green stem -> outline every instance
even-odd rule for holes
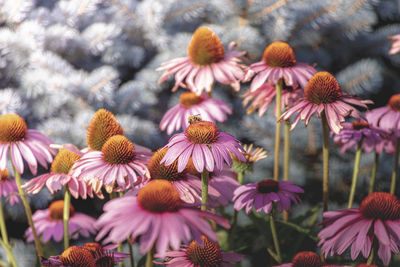
[[[376,178],[377,168],[377,167],[379,163],[379,154],[376,152],[375,151],[373,167],[371,172],[369,188],[369,194],[373,192],[374,192],[374,187]]]
[[[367,264],[372,264],[374,260],[375,252],[374,248],[372,248],[369,256],[367,262]]]
[[[209,173],[205,168],[201,174],[202,188],[202,199],[201,210],[205,211],[206,209],[207,211],[208,193],[208,187]]]
[[[237,175],[237,179],[239,183],[239,184],[243,184],[244,177],[244,173],[242,172],[238,172]]]
[[[127,240],[128,242],[129,251],[130,257],[130,261],[131,267],[135,267],[134,257],[133,252],[134,254],[133,249],[131,239],[129,236]]]
[[[400,138],[396,138],[396,145],[395,149],[394,162],[392,175],[390,191],[391,194],[395,194],[396,184],[397,175],[399,160],[400,142]]]
[[[69,224],[68,224],[70,216],[70,208],[71,198],[71,194],[69,190],[68,186],[67,184],[65,188],[64,199],[63,215],[63,219],[64,239],[64,250],[66,250],[69,246]]]
[[[280,265],[282,262],[282,261],[279,244],[278,238],[276,230],[274,217],[273,212],[273,210],[270,214],[270,226],[273,239],[273,241],[275,248],[276,255],[276,259]]]
[[[351,208],[354,200],[355,191],[356,189],[357,181],[359,170],[361,156],[362,150],[362,139],[358,142],[357,147],[357,148],[355,156],[354,166],[353,170],[352,183],[349,197],[348,208]]]
[[[22,184],[20,175],[16,169],[13,163],[12,163],[14,174],[18,189],[19,194],[25,209],[26,214],[29,226],[31,227],[33,236],[34,236],[34,242],[36,247],[37,253],[39,260],[43,257],[42,247],[41,246],[40,241],[35,228],[32,217],[32,212],[26,195],[24,190],[23,190],[21,186]]]
[[[10,262],[13,267],[17,267],[17,265],[13,254],[12,253],[12,249],[8,241],[8,235],[6,227],[4,215],[3,210],[2,202],[2,198],[0,196],[0,227],[3,243],[4,246],[7,253],[9,264]]]
[[[329,183],[329,127],[324,110],[321,115],[322,124],[323,146],[323,211],[327,211],[328,209],[328,205]]]
[[[152,249],[148,251],[146,255],[146,258],[145,267],[153,267],[153,256]]]
[[[229,241],[229,246],[233,251],[233,245],[234,237],[236,232],[237,222],[238,212],[239,211],[235,210],[234,211],[233,219],[231,227],[229,231],[229,237],[228,235]],[[244,173],[242,171],[237,173],[237,177],[239,184],[243,184],[244,177]]]
[[[279,158],[280,150],[281,130],[281,123],[279,120],[280,116],[281,118],[282,108],[281,104],[282,84],[282,79],[279,79],[278,83],[276,85],[276,97],[275,101],[276,105],[276,115],[278,119],[276,123],[275,143],[274,164],[273,177],[275,181],[279,181]]]
[[[283,180],[285,181],[289,181],[290,158],[290,121],[288,120],[286,120],[284,124],[284,154],[283,173]],[[288,220],[288,212],[284,210],[283,215],[284,221],[287,222]]]

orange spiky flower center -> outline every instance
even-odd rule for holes
[[[148,168],[150,173],[150,176],[152,180],[159,179],[167,180],[171,182],[176,181],[187,179],[185,177],[185,172],[182,172],[178,173],[177,168],[177,160],[175,160],[171,165],[167,166],[163,165],[165,164],[160,164],[160,162],[163,158],[168,150],[168,148],[159,148],[153,155],[150,160],[148,164]]]
[[[204,100],[203,96],[199,96],[192,92],[184,92],[186,93],[182,93],[180,97],[180,105],[186,108],[190,108],[191,107],[199,104]]]
[[[114,115],[110,112],[104,109],[99,109],[95,114],[90,122],[87,133],[86,141],[88,146],[93,150],[100,150],[104,144],[111,136],[118,135],[123,135],[123,130],[122,128],[115,119]]]
[[[92,252],[92,255],[95,257],[104,253],[103,247],[98,243],[94,242],[88,242],[83,245],[82,248],[86,249]]]
[[[267,180],[263,180],[257,183],[257,191],[260,193],[268,193],[275,192],[275,193],[279,191],[279,182],[276,181],[271,179],[265,179]]]
[[[319,257],[316,253],[309,251],[304,251],[296,254],[292,260],[292,266],[295,267],[318,267],[322,266],[322,263]]]
[[[400,111],[400,94],[394,94],[396,95],[392,95],[389,100],[388,104],[391,109],[395,111]]]
[[[52,163],[50,171],[53,173],[62,173],[67,174],[70,170],[73,165],[80,157],[79,155],[66,149],[60,149],[60,150],[54,159]]]
[[[214,123],[206,121],[198,121],[191,123],[186,130],[185,134],[189,141],[196,144],[209,144],[213,143],[217,141],[219,136],[219,132],[218,129]]]
[[[115,265],[115,261],[113,255],[113,253],[104,253],[106,254],[102,254],[96,258],[96,267],[114,267]]]
[[[25,121],[19,115],[15,114],[5,114],[0,116],[0,143],[4,143],[20,141],[24,139],[26,135],[27,131],[27,125]]]
[[[78,267],[96,267],[96,264],[95,259],[90,251],[84,248],[83,248],[76,246],[72,246],[68,248],[61,254],[60,259],[61,263],[65,266]]]
[[[153,180],[143,187],[138,193],[137,200],[141,207],[147,210],[155,213],[172,212],[176,212],[180,208],[182,201],[181,201],[179,193],[171,183],[165,180]]]
[[[3,169],[5,170],[1,170],[0,173],[0,182],[3,181],[4,181],[9,179],[9,173],[7,169]]]
[[[64,200],[56,200],[51,203],[48,209],[49,209],[50,214],[50,218],[54,220],[58,221],[63,219],[63,212],[64,204]],[[72,205],[70,205],[70,216],[73,216],[74,213],[74,209]]]
[[[187,258],[196,266],[207,267],[212,267],[221,266],[222,260],[221,251],[218,243],[210,241],[206,236],[202,235],[201,237],[203,244],[201,247],[198,242],[194,240],[190,243],[186,251]]]
[[[364,217],[371,219],[379,219],[384,221],[387,220],[396,220],[400,219],[400,202],[395,195],[389,193],[383,192],[374,192],[365,197],[360,206],[360,210]]]
[[[206,27],[199,27],[194,33],[188,47],[188,55],[193,63],[200,65],[207,65],[221,61],[224,57],[224,48],[219,38],[210,28]]]
[[[370,126],[368,122],[364,121],[353,121],[352,124],[353,129],[358,130],[364,129],[366,128],[370,128]]]
[[[296,60],[294,52],[290,45],[285,42],[278,41],[272,43],[266,47],[263,54],[262,59],[268,66],[273,67],[278,67],[283,68],[292,67],[296,62]]]
[[[103,152],[103,160],[112,165],[119,164],[127,164],[131,162],[135,157],[135,153],[134,144],[128,140],[125,136],[119,135],[115,135],[110,137],[103,146],[101,151]]]
[[[308,101],[315,104],[327,104],[332,103],[342,98],[342,91],[339,84],[333,76],[328,72],[322,71],[324,72],[318,72],[311,77],[304,90],[305,95]]]

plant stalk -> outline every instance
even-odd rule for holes
[[[279,242],[275,225],[274,215],[273,214],[273,210],[270,214],[270,226],[273,239],[273,241],[275,248],[276,255],[276,259],[280,265],[282,262],[282,260],[280,251]]]
[[[205,211],[207,210],[208,194],[208,189],[209,173],[205,168],[201,174],[202,190],[202,195],[201,210]]]
[[[134,257],[133,252],[134,254],[133,249],[131,239],[129,236],[127,240],[128,242],[129,251],[130,257],[130,261],[131,267],[135,267]]]
[[[327,211],[328,210],[329,188],[329,127],[325,113],[325,111],[323,111],[321,115],[322,124],[323,146],[323,211]]]
[[[152,254],[153,249],[151,249],[147,252],[146,257],[145,267],[153,267],[153,252]]]
[[[391,194],[395,194],[396,186],[397,174],[399,161],[400,143],[400,137],[396,138],[396,142],[394,158],[394,162],[392,175],[391,182],[390,192]]]
[[[374,190],[374,189],[376,177],[377,171],[377,167],[379,163],[379,155],[375,150],[374,160],[372,169],[370,179],[369,190],[369,194],[375,191]]]
[[[5,250],[6,250],[9,263],[14,267],[18,267],[17,266],[13,253],[12,255],[12,248],[9,243],[8,240],[8,235],[6,227],[5,219],[4,215],[2,202],[2,198],[0,196],[0,227],[3,243]]]
[[[360,162],[362,151],[362,139],[358,142],[355,157],[353,172],[351,189],[350,192],[348,204],[348,208],[351,208],[354,200],[354,196],[355,194],[358,176],[359,170]]]
[[[69,246],[69,224],[68,224],[70,216],[70,208],[71,198],[71,194],[69,190],[68,186],[67,184],[65,188],[64,199],[63,215],[63,219],[64,239],[64,250],[66,250]]]
[[[278,83],[276,85],[276,98],[275,100],[277,121],[276,124],[275,143],[274,164],[273,177],[275,181],[279,181],[279,160],[280,150],[281,130],[281,123],[279,120],[280,116],[281,118],[282,108],[281,102],[282,88],[282,79],[279,79]]]
[[[283,181],[289,181],[290,158],[290,121],[288,120],[286,120],[284,124],[284,156],[283,175]],[[288,220],[288,213],[289,212],[285,211],[283,213],[283,218],[286,223]]]

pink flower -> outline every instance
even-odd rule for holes
[[[237,140],[232,136],[223,132],[219,132],[215,124],[207,121],[196,121],[189,125],[185,132],[174,135],[166,146],[169,149],[160,163],[163,163],[167,166],[172,164],[178,158],[178,172],[182,172],[185,168],[190,158],[192,156],[195,167],[198,172],[203,172],[204,168],[210,172],[214,171],[215,164],[218,170],[222,170],[224,160],[231,167],[232,161],[229,151],[241,160],[246,162],[246,160],[242,153],[243,149]]]
[[[123,191],[141,182],[143,178],[147,179],[148,174],[148,170],[146,165],[151,155],[151,151],[144,147],[131,143],[125,136],[119,135],[114,135],[107,140],[102,147],[101,151],[90,151],[84,154],[73,166],[71,170],[72,177],[82,179],[94,187],[94,191],[98,192],[104,184],[107,192],[112,192],[116,183],[120,188]]]
[[[400,94],[395,94],[390,97],[387,106],[382,107],[374,109],[367,113],[368,121],[373,125],[381,128],[385,130],[393,132],[396,136],[400,136]]]
[[[273,267],[324,267],[322,266],[331,267],[339,267],[341,266],[333,265],[325,265],[321,262],[320,258],[315,252],[309,251],[301,251],[303,252],[298,252],[293,258],[291,263],[287,263],[275,266]],[[346,266],[342,266],[342,267],[346,267]],[[347,266],[347,267],[351,267],[349,266]]]
[[[32,129],[28,129],[25,121],[21,117],[16,114],[5,114],[0,116],[0,170],[6,169],[9,147],[10,151],[11,159],[18,173],[22,174],[24,171],[24,165],[23,158],[27,161],[29,167],[32,174],[36,175],[37,171],[37,163],[38,163],[47,169],[47,164],[52,162],[52,153],[55,154],[55,151],[48,146],[53,142],[50,139],[37,131]]]
[[[132,196],[126,196],[109,201],[104,206],[104,214],[100,216],[96,224],[100,231],[95,240],[100,240],[109,232],[108,236],[103,242],[111,242],[115,243],[125,241],[129,235],[133,241],[140,235],[139,244],[140,253],[144,254],[155,246],[156,250],[160,257],[164,257],[169,246],[173,249],[178,250],[182,242],[186,244],[192,240],[192,234],[196,240],[200,240],[202,233],[212,240],[216,242],[216,235],[205,218],[211,219],[225,227],[229,228],[228,220],[217,215],[196,209],[183,207],[179,193],[171,183],[165,180],[155,180],[150,182],[141,189],[136,197]]]
[[[325,258],[330,252],[331,257],[336,253],[340,255],[351,246],[351,257],[354,261],[361,252],[364,258],[368,258],[370,254],[373,244],[376,244],[378,251],[378,255],[385,266],[388,266],[391,258],[391,253],[399,254],[400,238],[400,202],[394,195],[383,192],[376,192],[368,195],[361,203],[360,208],[323,212],[323,221],[324,229],[319,232],[318,236],[320,239],[319,246],[321,246],[321,252],[325,254]]]
[[[161,64],[157,70],[166,70],[157,82],[162,83],[171,75],[175,73],[175,84],[172,91],[176,91],[179,86],[187,88],[199,95],[201,95],[204,89],[207,92],[211,92],[214,79],[223,84],[227,84],[233,87],[236,91],[240,91],[240,82],[243,77],[242,67],[239,63],[241,58],[245,53],[232,50],[234,43],[231,43],[228,48],[228,52],[225,52],[222,43],[216,34],[209,27],[199,27],[194,33],[191,41],[188,47],[188,57],[183,57],[174,59]]]
[[[202,242],[202,246],[197,241],[193,241],[187,246],[182,247],[180,250],[172,251],[168,251],[165,255],[168,259],[168,261],[160,263],[161,262],[153,262],[161,265],[167,265],[185,267],[210,266],[235,267],[229,262],[240,262],[243,257],[244,256],[233,252],[222,252],[217,242],[210,241],[205,235],[201,236]],[[163,258],[158,255],[154,256],[157,258]]]
[[[396,54],[396,53],[400,52],[400,34],[396,34],[398,35],[391,36],[388,38],[392,40],[392,46],[389,52],[390,55]]]
[[[63,212],[64,200],[58,200],[51,203],[48,209],[42,210],[38,210],[33,214],[32,218],[38,235],[42,237],[43,242],[47,242],[53,238],[55,242],[60,242],[63,238]],[[80,235],[88,238],[90,234],[94,234],[96,231],[94,227],[95,219],[82,213],[74,212],[74,209],[71,204],[70,209],[70,218],[68,222],[69,226],[69,235],[70,235],[76,232],[78,233],[72,236],[73,239],[77,239]],[[34,239],[32,230],[30,227],[24,232],[28,242],[32,242]]]
[[[304,193],[303,189],[295,185],[291,182],[286,181],[278,182],[271,179],[263,180],[257,183],[242,185],[234,191],[234,209],[239,210],[246,206],[246,212],[248,215],[254,206],[255,212],[259,212],[263,209],[266,214],[270,214],[273,208],[273,203],[276,203],[280,213],[284,210],[289,211],[291,206],[291,200],[297,204],[299,200],[297,193]]]
[[[359,111],[349,104],[356,105],[365,108],[367,108],[366,104],[372,104],[373,102],[369,100],[362,100],[354,96],[343,94],[339,84],[331,74],[327,72],[318,72],[310,79],[304,91],[306,96],[300,100],[285,112],[281,115],[281,120],[288,120],[294,113],[298,112],[292,124],[291,128],[293,129],[300,119],[305,120],[305,124],[307,125],[312,115],[316,112],[318,117],[325,116],[332,131],[337,134],[343,127],[340,123],[345,121],[344,117],[349,116],[359,119],[361,115]]]
[[[282,42],[274,42],[267,46],[263,54],[262,61],[257,62],[249,66],[244,77],[243,82],[247,82],[257,73],[250,86],[250,91],[253,92],[258,89],[267,81],[274,86],[278,83],[278,80],[282,78],[286,86],[290,86],[294,88],[300,87],[305,89],[307,82],[316,71],[313,67],[305,63],[296,62],[295,54],[289,44]]]
[[[10,205],[12,206],[16,203],[19,203],[18,192],[17,184],[16,184],[15,180],[11,178],[7,169],[5,169],[0,171],[0,197],[9,198]]]
[[[167,130],[167,134],[171,135],[174,131],[182,129],[185,131],[189,124],[188,121],[188,117],[194,115],[201,115],[202,118],[208,121],[214,122],[217,121],[222,122],[227,119],[227,115],[232,113],[232,109],[224,102],[221,100],[210,98],[205,94],[199,96],[192,92],[186,92],[180,95],[180,103],[167,111],[163,117],[160,123],[160,128],[162,131]]]

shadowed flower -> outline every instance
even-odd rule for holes
[[[243,257],[244,256],[233,252],[222,252],[217,242],[210,241],[206,236],[202,235],[201,237],[202,241],[202,246],[195,240],[190,243],[189,246],[183,246],[180,250],[172,251],[168,251],[165,255],[169,260],[162,263],[158,262],[153,262],[161,265],[167,265],[185,267],[212,266],[231,267],[235,266],[229,262],[240,262]],[[163,258],[156,254],[155,257],[158,258]]]
[[[37,162],[45,168],[47,168],[47,164],[52,162],[52,153],[55,154],[55,151],[48,146],[53,142],[49,138],[37,131],[32,129],[28,129],[25,121],[21,117],[16,114],[5,114],[0,116],[0,170],[6,169],[9,147],[10,151],[11,159],[18,173],[22,174],[24,171],[24,165],[23,158],[27,161],[30,170],[33,175],[36,175],[37,171]]]
[[[202,172],[205,169],[210,172],[214,171],[216,165],[217,170],[222,170],[224,160],[230,167],[232,163],[230,152],[243,161],[247,161],[246,160],[242,153],[243,149],[237,140],[232,136],[224,132],[220,132],[214,123],[206,121],[196,121],[189,125],[185,132],[174,135],[165,146],[169,148],[166,154],[160,163],[163,163],[167,166],[172,164],[178,158],[178,172],[182,172],[185,168],[190,158],[192,156],[195,167],[198,172]]]
[[[227,118],[227,114],[231,114],[232,110],[226,103],[221,100],[210,98],[205,94],[199,96],[192,92],[186,92],[181,94],[180,99],[180,103],[167,111],[163,117],[160,123],[160,128],[162,131],[167,130],[167,134],[171,135],[174,131],[182,129],[186,130],[189,124],[188,117],[194,115],[200,115],[204,120],[214,122],[216,121],[221,122],[225,121]]]
[[[253,167],[254,163],[261,160],[262,159],[267,158],[267,151],[260,147],[255,148],[253,152],[253,144],[248,145],[246,144],[244,145],[243,146],[244,152],[243,154],[246,159],[246,163],[237,158],[236,156],[232,155],[232,162],[233,160],[232,169],[237,173],[241,173],[241,172],[245,174],[250,173],[253,171]]]
[[[319,118],[322,115],[326,116],[327,121],[331,130],[335,133],[339,133],[342,128],[341,122],[345,121],[344,117],[351,116],[359,120],[361,114],[358,110],[349,104],[356,105],[367,109],[366,104],[372,104],[373,102],[369,100],[361,100],[361,99],[350,95],[344,94],[335,78],[329,72],[318,72],[310,79],[304,91],[305,97],[300,100],[285,112],[281,115],[281,120],[288,120],[294,113],[298,112],[292,124],[291,129],[294,128],[300,119],[305,121],[306,127],[310,119],[315,112]]]
[[[42,237],[43,242],[48,242],[52,237],[54,241],[59,242],[63,239],[63,214],[64,200],[56,200],[51,203],[48,209],[42,210],[38,210],[33,214],[32,218],[38,235]],[[69,228],[69,235],[74,234],[71,238],[76,239],[80,236],[88,237],[96,232],[94,227],[95,219],[82,213],[75,212],[73,207],[71,204],[70,209],[70,217],[68,222]],[[32,242],[34,239],[32,230],[30,227],[24,232],[28,242]]]
[[[218,36],[208,27],[199,27],[194,33],[192,38],[188,47],[188,56],[174,59],[163,63],[157,70],[166,70],[157,82],[162,83],[171,75],[175,73],[175,84],[172,91],[177,90],[179,86],[188,88],[200,96],[204,90],[211,93],[214,79],[223,84],[227,84],[234,88],[236,91],[240,91],[240,82],[243,76],[242,66],[239,64],[244,53],[232,50],[234,43],[230,44],[226,53]]]
[[[289,211],[291,206],[291,200],[297,204],[299,200],[297,193],[303,193],[304,191],[299,187],[288,181],[277,182],[277,181],[270,179],[264,180],[257,183],[242,185],[234,191],[234,209],[239,210],[246,206],[246,212],[248,215],[254,206],[255,212],[259,212],[263,209],[266,214],[270,214],[273,208],[273,203],[276,203],[280,213],[284,210]]]
[[[323,225],[324,229],[319,232],[318,236],[320,239],[319,246],[321,246],[321,251],[326,257],[329,253],[332,257],[335,253],[341,255],[347,248],[351,246],[351,257],[354,261],[361,252],[364,258],[369,258],[373,244],[377,245],[378,252],[377,254],[385,266],[388,266],[391,258],[391,253],[399,254],[400,239],[399,235],[400,231],[400,202],[394,195],[383,192],[376,192],[368,195],[362,202],[359,208],[354,208],[343,210],[323,212]]]
[[[398,35],[390,36],[389,38],[392,42],[392,46],[389,52],[390,55],[396,54],[396,53],[400,52],[400,34],[396,34]]]
[[[307,82],[316,71],[313,67],[305,63],[301,63],[297,62],[292,48],[287,43],[278,41],[279,42],[274,42],[267,46],[263,53],[262,60],[249,66],[244,77],[243,82],[247,82],[256,74],[250,86],[250,91],[253,92],[258,89],[267,81],[274,86],[278,83],[278,80],[282,78],[286,86],[290,86],[294,88],[300,87],[303,88],[306,86]]]
[[[327,265],[323,264],[319,257],[315,252],[309,251],[303,251],[298,253],[293,257],[293,258],[291,263],[288,263],[275,266],[276,267],[324,267],[322,266],[331,267],[345,267],[347,266]]]
[[[9,202],[12,207],[15,203],[19,203],[18,192],[17,184],[16,184],[15,180],[11,178],[7,169],[5,169],[0,171],[0,197],[9,198]]]
[[[125,241],[129,235],[133,241],[140,235],[139,246],[140,253],[144,254],[155,247],[160,257],[164,257],[169,245],[173,250],[178,250],[182,242],[186,244],[192,240],[192,234],[196,240],[200,240],[202,233],[213,241],[216,241],[216,235],[205,218],[211,219],[229,229],[229,223],[227,219],[205,211],[184,207],[183,208],[179,193],[171,183],[165,180],[153,180],[139,190],[137,197],[131,196],[126,196],[109,201],[104,206],[104,212],[97,221],[96,225],[100,231],[95,240],[100,240],[109,232],[108,236],[104,241],[105,243],[110,242],[115,243]]]
[[[339,134],[334,135],[334,142],[341,145],[341,152],[344,153],[347,149],[351,149],[356,148],[358,143],[362,140],[362,147],[365,152],[369,152],[375,149],[379,154],[382,150],[383,142],[387,136],[387,132],[377,127],[375,127],[369,124],[368,121],[355,121],[351,123],[342,123],[343,128]]]
[[[131,143],[125,136],[119,135],[114,135],[107,140],[102,147],[101,151],[90,151],[84,154],[80,159],[76,161],[71,170],[71,175],[87,182],[93,187],[95,192],[99,191],[103,185],[109,193],[113,191],[116,184],[119,186],[122,191],[134,186],[142,181],[143,178],[147,178],[148,174],[148,170],[146,165],[149,159],[152,154],[150,149]]]

